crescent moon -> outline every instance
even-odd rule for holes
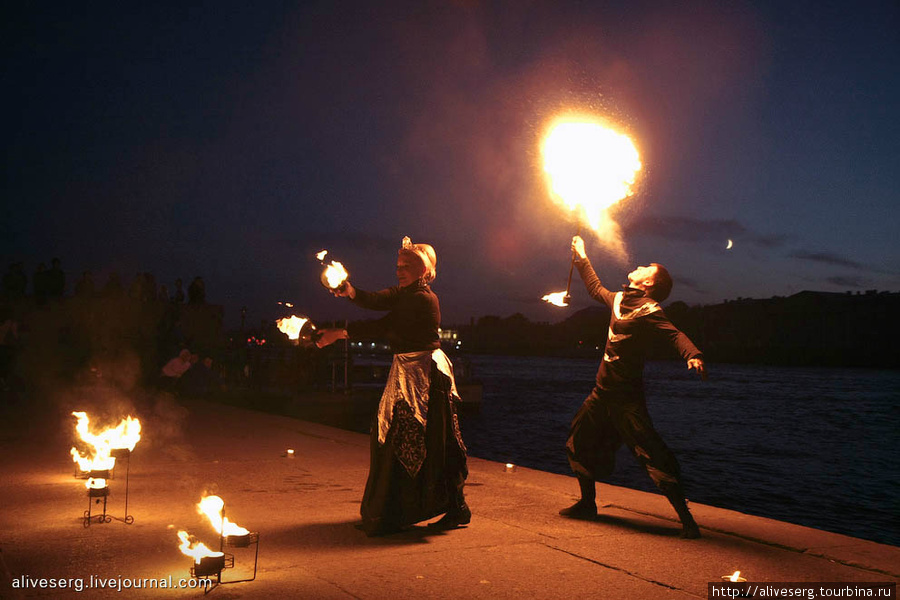
[[[730,239],[728,239],[726,249],[731,249],[733,246],[733,241]]]

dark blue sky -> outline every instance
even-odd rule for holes
[[[633,137],[644,161],[638,192],[617,211],[633,263],[664,262],[677,280],[671,299],[706,305],[733,298],[787,295],[804,290],[900,290],[900,217],[900,5],[896,2],[551,2],[510,0],[506,2],[250,2],[156,3],[22,3],[2,13],[5,165],[2,260],[23,261],[30,276],[39,262],[60,256],[71,288],[82,270],[91,269],[99,285],[113,269],[129,281],[137,271],[152,271],[160,282],[204,276],[210,301],[225,304],[231,324],[245,303],[253,321],[280,315],[276,300],[289,300],[316,320],[365,315],[330,297],[319,285],[313,253],[325,247],[348,267],[356,285],[370,290],[394,283],[395,252],[403,235],[434,244],[438,254],[437,282],[446,325],[489,313],[555,321],[573,312],[543,305],[541,295],[564,288],[574,224],[548,197],[539,165],[539,142],[548,122],[563,110],[586,110],[616,122]],[[618,285],[630,268],[606,255],[588,235],[588,251],[605,282]],[[573,308],[589,305],[579,282]]]

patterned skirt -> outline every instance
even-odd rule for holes
[[[369,535],[387,534],[445,513],[460,499],[467,474],[466,449],[461,437],[455,405],[451,393],[452,381],[434,365],[431,369],[426,422],[423,426],[406,402],[395,402],[388,432],[383,444],[379,442],[379,420],[377,415],[373,423],[370,444],[370,469],[361,505],[362,529]]]

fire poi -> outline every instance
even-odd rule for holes
[[[542,144],[543,167],[553,200],[575,214],[578,221],[586,223],[609,248],[619,256],[626,254],[618,226],[608,213],[608,209],[624,198],[632,195],[637,172],[642,168],[637,150],[629,137],[614,130],[596,118],[581,116],[559,118],[551,127]],[[541,299],[557,306],[568,306],[574,255],[566,290],[545,295]]]
[[[311,323],[309,318],[305,317],[300,317],[296,315],[291,315],[291,317],[278,319],[276,321],[277,328],[288,337],[291,341],[299,341],[303,329],[308,325],[308,329],[315,330],[315,326]]]
[[[337,261],[332,261],[326,266],[324,261],[328,251],[324,249],[317,253],[316,257],[325,267],[320,277],[321,282],[327,289],[336,290],[340,288],[348,278],[349,274],[343,265]]]

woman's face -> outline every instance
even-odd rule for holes
[[[405,287],[415,282],[424,275],[425,271],[424,264],[413,255],[403,252],[398,255],[396,272],[398,281],[400,287]]]

